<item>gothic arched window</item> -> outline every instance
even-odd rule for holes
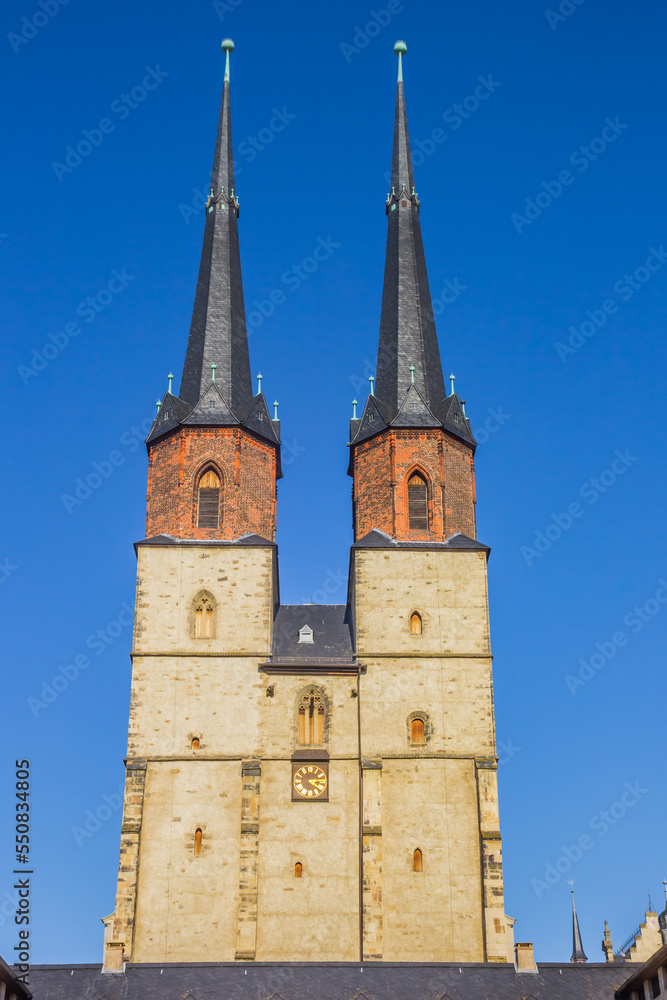
[[[295,878],[302,878],[303,873],[302,864],[303,863],[297,862],[295,866],[294,874]]]
[[[214,469],[209,469],[204,472],[199,481],[198,487],[197,510],[197,527],[212,530],[218,530],[220,519],[220,503],[221,481]]]
[[[209,595],[203,594],[194,601],[194,634],[195,638],[209,638],[213,637],[214,631],[214,616],[215,608],[213,600]]]
[[[200,856],[202,852],[202,828],[197,828],[195,832],[194,845],[194,852],[195,856]]]
[[[428,509],[428,493],[426,480],[420,473],[414,472],[408,481],[408,510],[409,528],[417,530],[428,530],[429,526]]]
[[[325,720],[325,708],[322,694],[316,689],[311,689],[301,696],[298,706],[298,743],[302,745],[316,745],[324,743]]]
[[[412,635],[422,635],[422,619],[420,614],[416,611],[411,614],[410,619],[410,631]]]
[[[423,858],[421,850],[418,848],[414,850],[413,859],[413,871],[418,872],[423,872]]]

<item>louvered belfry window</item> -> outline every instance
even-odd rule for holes
[[[408,502],[409,528],[417,530],[428,530],[429,526],[428,515],[428,495],[426,481],[420,474],[414,473],[410,478],[408,482]]]
[[[220,500],[220,479],[214,471],[210,469],[204,473],[199,483],[197,527],[216,531],[219,526]]]

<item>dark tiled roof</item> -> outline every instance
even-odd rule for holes
[[[29,1000],[32,995],[29,989],[24,985],[22,981],[17,980],[16,975],[24,975],[24,973],[15,972],[0,956],[0,985],[4,985],[6,989],[6,996],[9,997],[13,995],[22,1000]]]
[[[353,548],[380,548],[413,549],[463,549],[490,552],[490,548],[474,539],[460,533],[456,533],[443,542],[437,541],[398,541],[381,531],[374,529],[353,544]]]
[[[294,662],[307,661],[314,662],[332,660],[347,663],[353,662],[352,637],[348,610],[345,605],[311,605],[283,605],[278,608],[274,623],[273,654],[273,662],[288,661]],[[299,630],[307,624],[313,631],[313,643],[299,643]]]
[[[249,534],[234,540],[210,539],[199,539],[181,538],[163,533],[159,535],[144,539],[134,544],[135,550],[140,546],[148,545],[219,546],[231,546],[242,545],[252,547],[269,547],[276,548],[276,543],[255,534]]]
[[[209,382],[202,395],[194,407],[169,393],[165,394],[146,441],[149,444],[180,426],[202,426],[213,427],[242,426],[272,443],[280,445],[280,421],[271,419],[263,392],[236,407],[234,413],[222,392],[218,383]],[[280,449],[278,449],[278,479],[282,476],[280,469]]]
[[[124,974],[101,974],[99,966],[37,966],[32,969],[30,986],[36,1000],[199,1000],[315,1000],[448,1000],[522,1000],[533,997],[537,1000],[613,1000],[614,992],[628,975],[629,969],[615,964],[541,965],[538,974],[516,973],[513,965],[485,964],[472,965],[375,963],[369,964],[226,963],[222,964],[201,964],[129,965]]]

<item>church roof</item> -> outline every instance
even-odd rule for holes
[[[239,204],[235,187],[231,124],[229,56],[234,44],[227,39],[223,44],[226,54],[226,65],[209,197],[206,208],[202,251],[192,317],[179,394],[165,394],[147,440],[148,444],[181,425],[218,426],[243,426],[274,444],[280,444],[280,426],[278,420],[272,420],[263,394],[253,395],[245,314],[238,230]]]
[[[349,612],[346,605],[328,605],[306,604],[302,605],[283,605],[278,608],[275,616],[273,634],[272,664],[278,666],[281,662],[323,664],[328,662],[354,663],[352,636]],[[307,631],[304,637],[299,635],[303,628],[312,631],[311,641],[302,641],[309,638]]]
[[[376,378],[374,388],[359,419],[351,422],[350,443],[355,444],[389,427],[442,427],[472,445],[477,444],[456,395],[447,398],[434,317],[420,225],[420,201],[415,190],[402,73],[403,43],[397,43],[399,66],[395,112],[391,181],[386,207],[388,225]]]
[[[628,975],[628,967],[614,964],[540,964],[537,973],[517,973],[513,964],[353,963],[236,963],[128,965],[123,973],[102,974],[99,965],[32,966],[29,984],[36,1000],[196,1000],[295,1000],[450,1000],[521,1000],[527,996],[555,1000],[611,1000]]]
[[[458,532],[454,534],[444,541],[398,541],[385,533],[377,529],[374,529],[353,544],[352,549],[376,548],[409,549],[421,548],[426,549],[463,549],[484,551],[489,555],[490,547]]]

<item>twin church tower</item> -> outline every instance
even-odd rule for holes
[[[420,228],[420,206],[413,175],[401,67],[405,44],[396,44],[399,63],[390,192],[386,201],[388,232],[375,387],[349,428],[354,530],[347,605],[280,605],[276,544],[276,482],[281,476],[280,429],[261,392],[253,396],[244,308],[230,114],[229,56],[234,44],[225,40],[226,68],[199,275],[179,395],[166,392],[147,441],[149,458],[146,538],[139,543],[130,719],[116,909],[105,921],[105,970],[122,971],[125,963],[272,962],[512,962],[512,923],[504,912],[486,568],[489,548],[475,540],[474,436],[457,395],[445,390]]]

